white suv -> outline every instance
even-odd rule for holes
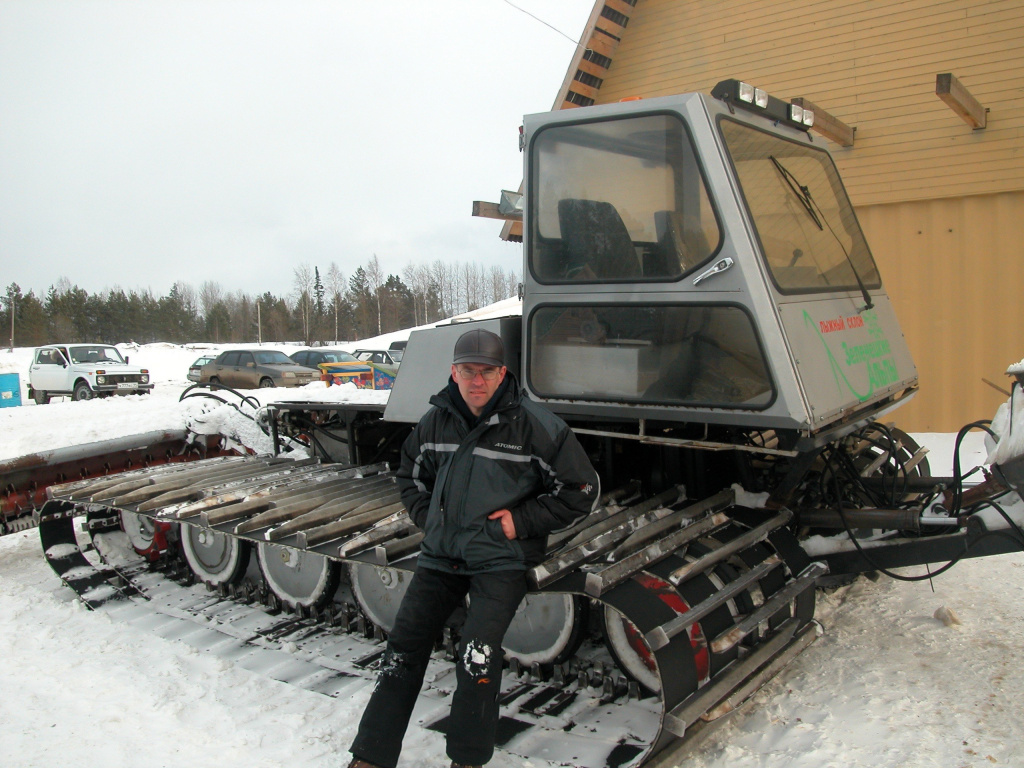
[[[74,400],[86,400],[96,396],[103,396],[115,394],[148,393],[153,389],[148,370],[131,366],[115,347],[101,344],[58,344],[36,348],[29,373],[28,396],[34,399],[37,404],[47,404],[52,396],[70,395]]]

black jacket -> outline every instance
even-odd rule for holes
[[[397,477],[402,499],[414,523],[425,533],[418,562],[448,572],[472,573],[495,570],[524,569],[543,560],[547,534],[574,524],[592,511],[600,495],[600,480],[574,434],[558,416],[524,397],[514,377],[510,373],[478,423],[472,426],[454,384],[431,398],[432,409],[425,414],[403,445],[401,465]],[[512,512],[517,538],[508,541],[498,520],[487,520],[488,515],[502,508]]]

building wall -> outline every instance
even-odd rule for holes
[[[1005,374],[1007,366],[1024,358],[1024,191],[860,207],[857,214],[883,275],[883,280],[919,370],[920,394],[890,417],[906,430],[951,432],[974,420],[990,419],[1006,396],[984,380],[1009,391],[1011,381]]]
[[[905,430],[954,431],[968,421],[991,417],[1004,396],[982,381],[983,377],[1007,389],[1006,367],[1024,357],[1024,302],[1019,301],[1024,253],[1024,8],[1022,0],[906,0],[902,2],[819,0],[637,0],[593,101],[607,103],[634,96],[650,97],[693,91],[709,92],[717,81],[736,76],[784,99],[804,97],[856,129],[854,146],[845,149],[814,135],[831,149],[862,223],[921,373],[921,393],[893,417]],[[973,130],[935,94],[936,74],[950,72],[989,110],[985,129]]]

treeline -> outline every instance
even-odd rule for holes
[[[197,289],[186,282],[176,282],[167,295],[156,298],[150,290],[126,291],[116,287],[93,295],[62,277],[41,297],[23,291],[12,282],[1,299],[0,338],[7,340],[13,328],[12,346],[35,346],[58,342],[213,342],[217,343],[301,341],[305,343],[358,340],[401,329],[430,323],[514,296],[521,278],[516,272],[470,264],[450,264],[439,261],[429,265],[408,265],[400,276],[383,272],[376,255],[347,278],[333,261],[325,272],[306,263],[296,268],[291,293],[251,295],[241,291],[229,292],[215,282],[205,282]]]

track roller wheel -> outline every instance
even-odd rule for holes
[[[190,567],[200,581],[212,585],[231,584],[240,579],[245,572],[250,556],[250,548],[247,543],[223,533],[199,526],[183,525],[181,540],[184,554]]]
[[[269,587],[282,603],[294,610],[301,610],[321,607],[331,600],[338,586],[339,572],[338,566],[324,556],[311,552],[294,549],[261,541],[257,549],[259,567]]]
[[[167,550],[169,538],[171,538],[174,525],[168,522],[156,521],[146,516],[122,510],[119,515],[122,528],[136,553],[152,562],[158,559],[161,553]]]
[[[361,609],[370,620],[385,632],[390,632],[393,628],[399,607],[413,576],[412,572],[394,568],[383,567],[362,563],[352,563],[347,567],[353,594]]]
[[[587,626],[588,604],[586,600],[572,595],[553,593],[531,593],[526,596],[520,605],[504,638],[503,647],[507,658],[518,660],[522,666],[528,668],[537,663],[544,665],[557,664],[565,661],[573,655],[582,641]]]
[[[661,690],[660,674],[655,656],[644,639],[642,634],[631,621],[606,603],[603,607],[603,627],[606,646],[619,667],[626,675],[637,682],[651,693],[658,694]],[[651,573],[639,573],[633,579],[644,589],[657,595],[660,600],[678,615],[686,613],[690,607],[689,603],[674,589],[670,583]],[[692,645],[698,681],[701,685],[710,678],[710,658],[705,637],[700,623],[696,623],[687,630]]]

